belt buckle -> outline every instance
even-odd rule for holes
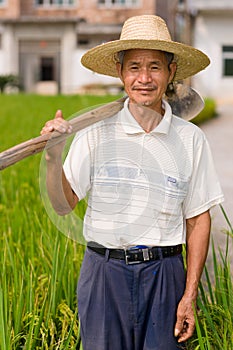
[[[148,261],[150,260],[149,253],[149,249],[148,247],[142,248],[134,247],[136,248],[130,248],[132,249],[125,250],[125,263],[128,265],[138,264],[142,262]],[[130,261],[131,256],[130,252],[133,252],[133,250],[137,250],[143,254],[143,260],[138,260]]]

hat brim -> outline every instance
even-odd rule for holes
[[[116,68],[116,54],[121,51],[133,49],[148,49],[159,50],[173,53],[175,56],[174,60],[177,64],[177,69],[173,80],[176,81],[182,80],[194,75],[207,67],[210,62],[209,58],[201,51],[190,46],[177,42],[171,41],[149,40],[117,40],[102,44],[91,49],[82,56],[81,63],[87,68],[97,73],[115,77],[119,77]]]

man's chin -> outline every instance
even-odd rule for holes
[[[137,104],[145,107],[150,107],[154,104],[153,103],[151,100],[147,99],[138,99],[138,100]]]
[[[151,101],[145,101],[141,102],[141,106],[142,105],[146,107],[151,107],[153,105]]]
[[[139,105],[146,107],[149,107],[150,108],[154,106],[155,102],[156,101],[149,96],[137,95],[132,96],[134,95],[130,96],[129,95],[131,102],[132,102]]]

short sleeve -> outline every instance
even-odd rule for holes
[[[90,171],[91,167],[90,160],[90,151],[89,149],[87,133],[81,132],[77,133],[72,143],[64,163],[63,170],[64,168],[65,175],[71,186],[73,190],[76,194],[78,196],[79,200],[83,199],[86,195],[90,188]]]
[[[199,140],[198,146],[194,147],[195,151],[193,162],[193,169],[190,181],[186,198],[183,203],[183,207],[184,217],[187,219],[193,217],[202,213],[208,210],[215,205],[220,204],[224,199],[223,195],[217,174],[215,168],[210,148],[207,140],[203,134],[201,140]]]

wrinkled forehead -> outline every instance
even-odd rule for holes
[[[137,57],[141,57],[144,56],[154,58],[158,58],[163,60],[165,58],[167,59],[168,63],[171,63],[174,57],[174,55],[175,54],[164,51],[151,49],[129,49],[131,50],[126,50],[118,52],[118,59],[121,65],[126,57],[128,59],[133,59]]]

